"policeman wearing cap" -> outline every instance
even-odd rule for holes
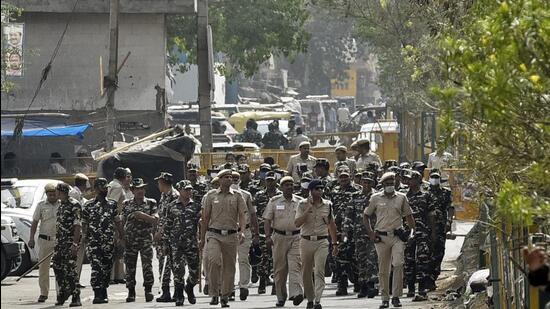
[[[209,294],[212,298],[210,304],[215,305],[219,303],[219,296],[221,291],[221,301],[222,307],[229,307],[228,301],[234,286],[236,258],[238,244],[245,241],[244,231],[246,226],[246,204],[241,194],[230,187],[233,183],[231,170],[222,170],[217,176],[219,180],[219,189],[209,191],[203,201],[203,208],[201,220],[201,230],[200,248],[203,253],[204,268],[209,282]],[[239,227],[244,228],[239,231]]]
[[[63,305],[66,300],[72,295],[71,307],[77,306],[81,306],[80,297],[80,290],[77,286],[76,259],[80,244],[81,230],[81,206],[76,199],[69,197],[70,186],[67,183],[59,182],[56,187],[57,195],[60,201],[59,207],[57,210],[56,233],[56,240],[57,240],[52,258],[52,267],[55,274],[58,290],[56,305]]]
[[[179,198],[179,193],[172,187],[173,181],[173,174],[166,172],[161,172],[159,176],[154,179],[157,180],[159,191],[162,193],[158,203],[159,221],[154,237],[155,247],[157,254],[157,258],[159,262],[159,272],[161,283],[162,295],[155,301],[160,302],[171,302],[172,298],[170,294],[170,286],[172,267],[172,261],[170,252],[164,253],[163,243],[166,241],[162,238],[164,226],[168,215],[170,205]]]
[[[332,255],[337,257],[338,251],[338,243],[336,227],[332,210],[332,206],[331,202],[322,198],[324,187],[320,180],[312,180],[309,184],[310,195],[307,199],[300,201],[296,211],[295,224],[296,228],[301,228],[300,255],[302,263],[302,278],[304,286],[305,296],[308,301],[307,308],[322,309],[320,301],[325,285],[325,264],[329,249],[329,232],[333,246]],[[315,284],[313,281],[313,276],[315,279]]]
[[[361,175],[361,180],[360,184],[362,188],[361,192],[357,193],[354,197],[353,201],[347,207],[343,225],[343,230],[345,234],[350,235],[355,242],[353,260],[354,261],[352,269],[357,276],[356,281],[359,291],[358,298],[362,298],[367,297],[372,298],[378,294],[378,290],[375,288],[375,284],[378,280],[378,272],[377,257],[374,242],[369,240],[367,231],[363,221],[363,213],[369,202],[370,198],[376,191],[374,190],[376,175],[372,172],[363,172]],[[371,219],[371,224],[374,225],[375,221]]]
[[[310,155],[310,142],[302,142],[299,146],[299,154],[294,155],[290,157],[287,167],[287,171],[291,174],[295,182],[299,182],[302,174],[307,171],[312,171],[314,168],[316,162],[316,158]]]
[[[145,197],[146,184],[142,178],[134,178],[131,185],[134,198],[124,201],[122,216],[124,224],[125,241],[126,245],[124,257],[124,261],[126,265],[126,285],[128,292],[127,302],[135,302],[136,293],[135,295],[137,256],[140,254],[142,265],[146,301],[149,302],[153,300],[152,287],[154,283],[154,277],[152,268],[153,248],[153,236],[154,228],[157,223],[159,218],[157,205],[156,201]]]
[[[315,163],[314,168],[314,173],[317,179],[321,180],[324,184],[326,188],[326,186],[330,186],[332,185],[334,180],[330,175],[329,171],[330,167],[330,163],[327,159],[323,158],[318,158]]]
[[[433,246],[432,255],[432,269],[431,280],[428,288],[431,290],[435,289],[435,282],[441,271],[441,265],[444,255],[445,250],[446,234],[451,229],[451,225],[454,214],[454,208],[452,205],[452,194],[451,190],[445,187],[441,186],[441,175],[438,170],[433,170],[430,174],[428,191],[430,204],[429,206],[430,214],[433,223],[432,230],[432,242]]]
[[[382,304],[380,308],[389,308],[389,277],[392,265],[393,269],[392,303],[394,307],[400,307],[401,305],[399,298],[402,294],[403,288],[404,249],[405,245],[406,237],[403,227],[403,218],[406,218],[407,224],[411,230],[411,235],[414,235],[415,223],[409,203],[405,194],[395,191],[395,173],[387,172],[381,176],[380,182],[382,183],[383,191],[373,194],[370,199],[368,207],[364,210],[364,220],[369,238],[374,241],[378,257],[380,286],[382,291]],[[376,215],[376,223],[373,230],[370,222],[372,215]]]
[[[277,296],[276,307],[283,307],[288,296],[296,307],[304,300],[303,293],[301,272],[300,245],[300,232],[294,223],[297,208],[302,198],[293,194],[293,179],[289,176],[284,176],[280,182],[282,193],[271,198],[263,214],[265,222],[265,227],[267,243],[271,249],[273,256],[273,263],[275,283],[275,288]],[[289,294],[286,286],[287,276],[289,280]]]
[[[109,285],[114,256],[115,246],[115,231],[119,231],[116,235],[123,235],[123,228],[120,216],[118,215],[117,204],[114,200],[107,199],[108,183],[105,178],[97,178],[94,182],[94,188],[95,198],[89,201],[83,206],[82,213],[82,224],[83,234],[86,239],[86,251],[91,267],[91,278],[90,283],[94,292],[93,304],[108,303],[108,298],[107,289]]]
[[[362,139],[357,141],[357,145],[359,153],[357,159],[357,165],[356,163],[357,170],[361,171],[366,170],[367,164],[371,162],[377,163],[381,167],[381,161],[379,156],[375,153],[370,150],[370,141],[367,139]]]
[[[38,226],[40,224],[38,239],[39,250],[38,255],[39,260],[44,260],[39,266],[39,279],[40,295],[37,302],[44,302],[48,299],[49,291],[49,273],[51,257],[48,257],[54,250],[56,235],[56,217],[59,204],[56,189],[56,183],[49,183],[44,187],[46,198],[38,203],[33,214],[33,221],[31,226],[30,237],[28,244],[29,248],[33,249],[35,246],[35,237]]]
[[[352,175],[355,174],[356,170],[356,163],[355,159],[351,158],[348,158],[348,154],[347,147],[342,145],[335,148],[336,159],[335,166],[336,167],[340,165],[344,165],[348,166]]]
[[[162,230],[163,234],[162,240],[165,252],[171,254],[175,288],[174,297],[176,302],[176,306],[183,306],[184,300],[184,289],[187,294],[189,303],[195,305],[196,299],[193,291],[194,287],[200,279],[199,268],[199,252],[197,236],[200,213],[200,205],[192,200],[193,187],[190,181],[186,180],[182,180],[175,185],[179,193],[179,197],[171,203],[167,210],[165,223]],[[187,284],[184,285],[185,267],[187,266],[189,270],[189,275],[187,279]]]
[[[313,178],[311,173],[304,173],[301,178],[300,182],[300,186],[297,189],[295,194],[296,194],[302,198],[308,198],[309,196],[309,184]]]
[[[405,250],[405,262],[404,271],[405,279],[408,289],[407,297],[415,297],[412,301],[423,301],[427,300],[427,295],[429,282],[431,275],[431,254],[430,249],[431,245],[429,224],[428,220],[429,206],[429,195],[421,190],[422,176],[419,172],[407,170],[404,174],[404,180],[408,185],[408,192],[406,193],[413,215],[415,221],[416,233],[414,237],[407,242]],[[417,282],[419,294],[415,296]]]
[[[278,195],[282,194],[277,187],[277,182],[275,172],[267,172],[265,179],[266,185],[265,189],[258,192],[254,197],[254,205],[258,214],[259,236],[259,243],[262,254],[257,270],[257,274],[259,277],[259,281],[258,294],[265,294],[267,283],[272,272],[272,255],[270,254],[266,239],[266,229],[263,215],[265,215],[266,208],[271,198]]]

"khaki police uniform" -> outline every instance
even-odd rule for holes
[[[362,155],[357,159],[356,166],[357,171],[363,171],[367,169],[369,163],[375,163],[379,165],[377,166],[382,166],[380,157],[376,153],[372,152],[368,152],[367,154]]]
[[[332,212],[332,205],[330,201],[322,199],[321,203],[312,208],[304,223],[301,227],[300,254],[302,265],[302,276],[305,292],[305,296],[309,302],[316,301],[314,302],[319,303],[325,286],[325,265],[327,256],[329,252],[328,229],[328,224],[334,220]],[[312,201],[311,196],[310,198],[300,201],[296,213],[295,219],[303,216],[305,210]],[[312,272],[315,279],[315,284],[313,281]]]
[[[115,254],[113,261],[113,266],[111,274],[111,280],[120,280],[125,279],[126,274],[124,265],[123,252],[119,249],[117,249],[120,236],[118,233],[118,229],[115,229]],[[122,212],[122,207],[125,200],[130,198],[126,194],[121,182],[117,179],[113,179],[109,184],[107,199],[113,200],[117,202],[117,207],[119,216]]]
[[[394,235],[394,231],[399,228],[403,227],[403,218],[412,214],[406,194],[395,192],[389,196],[383,192],[379,192],[372,195],[368,206],[363,212],[368,216],[376,215],[376,223],[374,228],[380,237],[382,241],[375,243],[378,258],[380,283],[383,301],[389,301],[389,275],[393,265],[393,276],[392,297],[401,297],[403,289],[404,247],[405,249],[405,244],[398,236]]]
[[[40,223],[39,227],[37,244],[38,246],[38,259],[41,260],[53,252],[56,242],[56,233],[57,211],[60,205],[58,201],[52,204],[46,200],[43,200],[38,203],[33,215],[33,220]],[[44,296],[48,296],[50,283],[49,272],[51,261],[51,256],[39,264],[39,279],[40,295]]]
[[[237,233],[240,216],[246,216],[246,203],[239,192],[231,189],[226,194],[219,189],[209,191],[203,200],[203,211],[205,216],[209,216],[210,218],[205,237],[205,242],[203,254],[204,269],[205,269],[209,283],[209,295],[212,297],[218,297],[220,293],[220,286],[223,297],[228,297],[233,291],[235,276],[238,241]]]
[[[289,295],[291,298],[298,295],[303,295],[303,287],[301,275],[301,271],[302,265],[300,257],[300,230],[296,228],[295,224],[296,212],[302,198],[294,194],[289,201],[281,194],[270,199],[264,212],[263,218],[271,221],[271,235],[273,242],[272,250],[275,286],[278,301],[285,301],[287,298],[287,288],[286,283],[288,275],[289,281]]]
[[[252,203],[252,198],[251,194],[247,191],[240,189],[238,191],[242,196],[245,202],[246,206],[245,212],[246,218],[246,227],[244,231],[245,238],[243,243],[239,244],[238,249],[239,277],[239,288],[247,288],[251,278],[251,267],[249,259],[249,253],[252,242],[252,235],[250,227],[251,215],[256,212],[255,208]]]
[[[309,171],[313,171],[315,164],[317,159],[314,157],[310,155],[308,155],[307,159],[303,159],[300,155],[301,154],[297,154],[290,157],[288,163],[287,167],[287,171],[290,172],[294,180],[294,182],[298,182],[300,181],[300,177],[298,169],[298,164],[305,164],[309,167],[308,168]]]

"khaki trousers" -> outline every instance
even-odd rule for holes
[[[290,298],[299,295],[303,295],[301,272],[302,265],[300,257],[300,234],[296,235],[288,236],[275,233],[272,235],[273,245],[272,251],[275,285],[278,301],[286,301],[287,297],[287,288],[286,283],[288,275],[289,281],[289,286]]]
[[[207,275],[209,286],[209,297],[219,296],[221,287],[221,293],[222,297],[229,297],[233,291],[234,285],[236,266],[236,259],[238,242],[236,234],[233,234],[224,236],[210,232],[206,232],[206,242],[203,254],[203,265]]]
[[[376,250],[378,257],[379,271],[379,275],[382,298],[383,301],[389,301],[389,277],[391,269],[390,265],[393,266],[392,292],[392,297],[402,297],[403,288],[404,252],[405,244],[396,236],[381,236],[381,242],[375,243]]]
[[[325,286],[325,264],[329,249],[329,244],[327,239],[317,240],[315,241],[303,239],[300,239],[300,255],[302,263],[302,278],[305,292],[305,296],[309,302],[315,301],[319,303]],[[313,275],[315,279],[313,283]]]
[[[40,295],[45,296],[49,296],[50,282],[50,269],[52,256],[51,255],[39,265],[39,279]],[[37,242],[38,246],[38,259],[41,260],[54,251],[55,245],[56,240],[50,240],[50,241],[38,238]]]
[[[238,245],[238,252],[239,274],[239,288],[247,288],[250,282],[251,276],[251,267],[249,259],[249,253],[252,242],[252,236],[250,228],[249,228],[244,231],[245,238],[244,242]]]

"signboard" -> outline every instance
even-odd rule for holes
[[[346,70],[347,78],[343,79],[331,79],[331,96],[334,97],[347,96],[351,96],[355,97],[357,92],[356,82],[357,74],[356,70]]]
[[[23,75],[23,47],[24,23],[11,23],[3,26],[4,45],[3,56],[5,57],[6,67],[6,76],[19,77]]]

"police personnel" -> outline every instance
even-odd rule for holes
[[[49,277],[49,272],[52,252],[54,251],[56,235],[56,222],[57,210],[59,206],[59,202],[57,196],[56,187],[56,183],[47,183],[44,188],[46,196],[46,199],[39,202],[33,214],[33,221],[31,226],[30,237],[28,245],[32,250],[35,246],[35,235],[40,222],[40,226],[38,238],[38,256],[39,260],[43,261],[39,266],[39,279],[40,295],[37,302],[44,302],[48,299],[50,282]]]
[[[354,175],[357,170],[356,167],[356,161],[352,158],[348,158],[347,155],[347,147],[342,145],[335,148],[335,153],[336,157],[335,168],[342,165],[347,165],[350,170],[350,175]]]
[[[360,154],[357,156],[356,169],[360,171],[366,170],[369,163],[377,163],[381,167],[381,161],[379,156],[375,153],[370,150],[370,141],[367,139],[362,139],[357,141],[357,148]]]
[[[337,231],[332,210],[332,206],[331,202],[322,198],[324,188],[321,180],[312,180],[309,184],[310,197],[300,202],[297,209],[295,219],[295,226],[301,229],[300,252],[300,256],[302,263],[302,278],[306,297],[308,301],[306,308],[322,309],[320,301],[325,285],[325,264],[329,249],[328,234],[330,234],[333,246],[332,255],[337,257],[338,251]]]
[[[287,166],[287,170],[293,178],[295,182],[299,182],[301,177],[304,172],[308,171],[312,171],[316,163],[316,158],[310,155],[310,142],[303,142],[299,144],[299,154],[293,155],[289,158],[288,164]]]
[[[91,267],[91,278],[90,283],[94,292],[93,304],[108,303],[107,287],[108,289],[113,263],[115,240],[115,228],[119,231],[117,235],[123,235],[123,229],[120,216],[118,215],[117,204],[115,201],[107,199],[108,184],[106,178],[97,178],[94,183],[95,198],[89,201],[83,206],[82,215],[82,219],[83,235],[85,235],[87,244],[86,251]]]
[[[194,190],[192,198],[195,202],[200,204],[204,196],[208,191],[208,184],[200,179],[199,175],[198,166],[195,164],[189,163],[187,166],[187,178],[192,184]]]
[[[193,192],[193,185],[187,180],[182,180],[175,185],[179,193],[179,198],[172,203],[167,210],[166,215],[166,221],[162,228],[163,233],[164,251],[171,254],[175,288],[174,297],[176,302],[176,306],[183,306],[185,298],[183,294],[184,289],[188,296],[188,300],[190,304],[196,304],[196,299],[193,290],[199,279],[199,253],[197,235],[199,219],[200,219],[200,204],[196,203],[191,199]],[[187,279],[187,283],[184,288],[184,284],[185,268],[187,264],[189,271],[189,275]]]
[[[151,199],[145,197],[145,187],[147,186],[141,178],[134,178],[131,185],[134,198],[124,202],[123,213],[123,222],[125,222],[124,232],[126,248],[125,247],[124,261],[126,265],[126,284],[128,291],[128,296],[125,302],[135,302],[136,268],[138,253],[141,256],[142,268],[144,280],[145,294],[145,298],[147,302],[152,301],[154,296],[151,291],[154,281],[152,266],[153,250],[152,246],[153,236],[153,228],[158,222],[158,210],[155,200]]]
[[[76,259],[79,247],[81,234],[81,205],[73,198],[69,197],[70,186],[67,183],[59,182],[56,187],[57,194],[60,201],[59,207],[57,211],[56,232],[56,243],[52,260],[52,267],[54,271],[58,289],[56,306],[63,305],[66,300],[72,295],[71,307],[81,306],[80,295],[80,290],[77,286]]]
[[[300,242],[300,231],[294,223],[297,208],[302,198],[293,194],[293,177],[286,176],[281,179],[281,184],[282,194],[276,196],[270,199],[263,214],[267,243],[272,249],[274,268],[275,288],[277,296],[276,307],[283,307],[287,298],[287,286],[286,288],[287,276],[289,279],[289,300],[292,300],[294,305],[297,306],[304,300],[301,275]]]
[[[411,235],[414,235],[415,224],[411,209],[405,194],[395,191],[395,173],[387,172],[381,176],[380,182],[382,183],[383,191],[373,194],[370,199],[368,207],[364,210],[364,220],[369,238],[374,241],[378,257],[379,275],[380,284],[382,292],[382,304],[379,308],[389,308],[389,277],[392,265],[393,267],[392,305],[395,307],[402,307],[399,298],[402,294],[403,284],[404,246],[407,236],[403,226],[403,218],[406,218],[407,224],[411,230]],[[371,228],[370,217],[376,214],[376,222],[374,230]]]
[[[155,300],[158,302],[171,302],[172,298],[170,294],[170,286],[172,267],[172,262],[170,252],[164,253],[163,243],[166,241],[163,238],[163,229],[166,221],[169,208],[172,203],[178,199],[179,195],[177,191],[172,187],[173,181],[173,175],[167,172],[161,172],[159,176],[154,179],[158,181],[158,187],[161,194],[158,205],[159,221],[154,237],[155,247],[157,254],[157,258],[159,262],[159,272],[161,283],[162,295]]]
[[[204,268],[205,268],[209,282],[209,294],[212,298],[211,305],[218,305],[218,297],[221,289],[221,303],[222,307],[229,307],[228,301],[234,287],[236,257],[238,244],[245,241],[244,229],[239,230],[239,227],[246,227],[246,204],[241,194],[231,188],[232,181],[232,171],[228,169],[220,171],[217,176],[219,179],[219,189],[209,191],[205,197],[203,207],[201,222],[202,222],[200,248],[203,253]]]
[[[107,199],[114,200],[117,204],[118,214],[121,215],[122,211],[123,203],[126,199],[130,199],[124,188],[129,185],[132,178],[131,174],[128,169],[121,167],[117,167],[114,172],[113,179],[109,184],[108,189]],[[124,252],[123,243],[118,240],[124,238],[120,235],[117,235],[118,231],[115,229],[115,248],[111,278],[113,283],[126,283],[125,278],[124,260],[123,262]]]

